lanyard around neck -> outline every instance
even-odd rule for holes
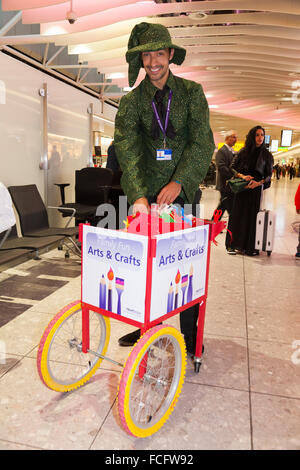
[[[164,126],[163,126],[157,110],[157,108],[154,100],[153,98],[152,105],[156,119],[161,130],[164,136],[164,140],[166,137],[166,133],[168,125],[169,120],[170,108],[171,103],[172,99],[172,91],[170,88],[169,94],[167,108],[165,121]]]

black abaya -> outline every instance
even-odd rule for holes
[[[259,186],[253,189],[247,189],[235,195],[233,209],[229,218],[228,229],[232,235],[232,240],[230,244],[231,248],[249,253],[253,253],[255,248],[256,218],[260,208],[262,186]],[[247,166],[247,172],[245,174],[253,176],[255,181],[261,181],[263,177],[256,169],[257,161],[260,154],[260,148],[256,148],[249,158],[245,154],[244,158],[248,160],[245,166],[245,161],[240,162],[240,168],[234,168],[238,171],[243,173],[243,167]]]

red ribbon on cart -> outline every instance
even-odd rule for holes
[[[213,223],[217,223],[222,222],[218,219],[220,219],[222,215],[222,210],[215,210],[213,214]],[[223,221],[224,228],[229,234],[232,242],[232,235],[231,231],[226,228],[226,222]],[[213,237],[212,241],[217,247],[218,243],[218,242]]]

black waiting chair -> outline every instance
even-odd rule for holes
[[[87,222],[92,225],[96,225],[98,221],[96,215],[97,207],[101,204],[110,202],[109,198],[113,179],[113,171],[109,169],[103,168],[86,167],[80,170],[75,170],[75,202],[69,203],[65,203],[65,197],[64,190],[67,184],[56,184],[61,190],[62,205],[60,207],[63,217],[67,216],[67,210],[75,212],[71,216],[75,218],[76,224]]]
[[[60,241],[64,237],[60,236],[52,236],[40,238],[24,237],[19,237],[16,228],[16,221],[11,198],[9,192],[2,182],[0,182],[0,259],[1,269],[3,265],[12,262],[16,260],[24,255],[33,254],[35,259],[39,259],[39,250],[46,248]]]
[[[35,259],[39,259],[39,250],[45,249],[52,246],[56,245],[63,240],[64,236],[44,236],[39,238],[35,237],[24,236],[18,237],[16,227],[15,225],[9,229],[9,231],[0,234],[0,263],[6,262],[15,257],[16,258],[24,254],[32,253],[34,258]]]
[[[8,189],[19,217],[20,226],[23,237],[41,238],[46,237],[60,237],[61,241],[60,248],[63,244],[67,247],[66,257],[69,257],[69,250],[73,251],[76,254],[80,255],[80,250],[75,242],[73,238],[78,234],[78,227],[50,227],[49,223],[47,210],[35,184],[30,185],[16,186],[10,186]],[[61,209],[58,207],[51,206],[48,208],[57,209]],[[71,246],[66,243],[66,239],[70,242]]]

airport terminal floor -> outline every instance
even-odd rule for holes
[[[300,449],[300,350],[299,289],[300,262],[294,258],[299,237],[291,225],[297,217],[293,200],[300,178],[290,181],[286,178],[272,181],[272,187],[265,193],[264,206],[276,212],[277,220],[274,250],[269,258],[264,252],[257,257],[229,256],[224,247],[225,233],[218,235],[218,246],[212,245],[209,284],[204,336],[205,352],[199,374],[195,374],[192,362],[188,359],[186,378],[176,407],[166,424],[153,436],[141,439],[129,436],[121,428],[116,406],[116,400],[120,368],[103,361],[100,368],[86,385],[72,392],[64,394],[52,391],[43,385],[37,372],[36,355],[40,338],[49,321],[65,305],[80,298],[80,262],[74,255],[68,260],[56,249],[42,255],[40,261],[31,260],[0,273],[0,338],[7,355],[0,365],[0,402],[1,408],[0,449],[15,450],[29,449],[132,450],[263,449]],[[107,355],[122,363],[126,360],[130,349],[118,346],[118,338],[133,328],[112,319],[111,337]],[[218,192],[212,188],[204,188],[202,198],[202,216],[210,217],[218,202]],[[178,315],[168,322],[179,327]]]

